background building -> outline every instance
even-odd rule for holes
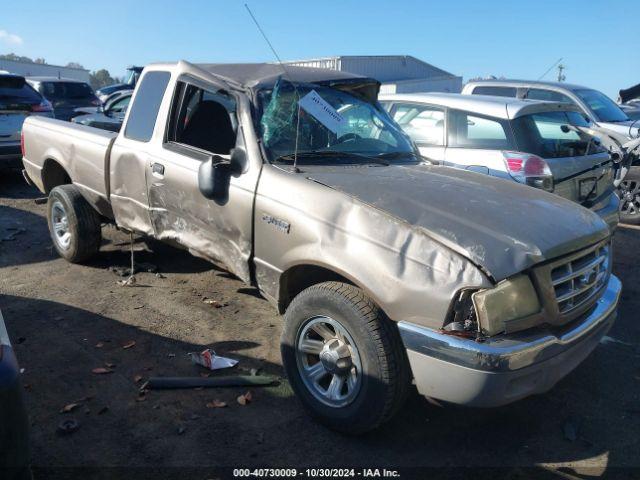
[[[332,69],[358,74],[374,78],[382,82],[381,93],[405,93],[430,91],[459,93],[462,88],[462,78],[411,56],[394,56],[339,56],[284,62],[284,63],[297,66]]]
[[[72,79],[83,81],[88,83],[90,79],[90,75],[89,70],[79,68],[67,67],[38,63],[34,63],[0,59],[0,69],[14,74],[25,76],[48,76]]]

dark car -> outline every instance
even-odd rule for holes
[[[125,90],[132,90],[135,86],[142,71],[144,67],[136,66],[131,66],[127,68],[128,73],[127,78],[124,83],[120,83],[111,85],[98,89],[96,93],[99,99],[105,104],[110,95],[118,91]]]
[[[0,167],[6,164],[10,164],[21,158],[20,138],[23,122],[29,115],[40,115],[53,117],[52,105],[30,86],[26,82],[24,77],[5,73],[0,75]]]
[[[95,94],[91,86],[84,82],[78,80],[50,77],[27,77],[27,82],[53,105],[54,115],[57,119],[66,120],[71,120],[76,114],[75,109],[83,107],[96,107],[102,104]]]
[[[26,479],[31,478],[29,462],[28,422],[25,408],[22,399],[22,393],[20,379],[20,372],[15,354],[11,345],[1,312],[0,313],[0,478],[7,479]]]
[[[73,118],[72,122],[115,132],[119,132],[125,117],[129,103],[133,94],[133,90],[126,90],[117,92],[111,95],[105,103],[104,107],[100,107],[93,113],[87,111],[87,114],[79,115]]]

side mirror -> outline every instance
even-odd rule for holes
[[[242,147],[237,147],[231,150],[230,159],[229,163],[232,171],[231,174],[238,175],[244,172],[246,168],[247,158],[246,150]]]
[[[212,155],[210,158],[202,162],[198,171],[198,181],[199,189],[204,197],[213,200],[220,205],[224,205],[228,202],[230,179],[232,173],[231,162],[217,155]]]

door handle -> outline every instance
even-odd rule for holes
[[[158,174],[160,175],[164,175],[164,171],[165,171],[164,165],[163,165],[159,163],[153,163],[152,166],[152,173]]]

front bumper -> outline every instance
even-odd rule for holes
[[[546,392],[584,360],[595,348],[614,322],[617,314],[617,305],[621,290],[621,282],[611,274],[606,290],[588,315],[561,332],[552,333],[548,330],[527,331],[489,338],[482,342],[450,335],[405,322],[398,323],[403,342],[406,348],[416,386],[422,395],[458,404],[481,407],[492,407],[507,404],[533,394]]]

